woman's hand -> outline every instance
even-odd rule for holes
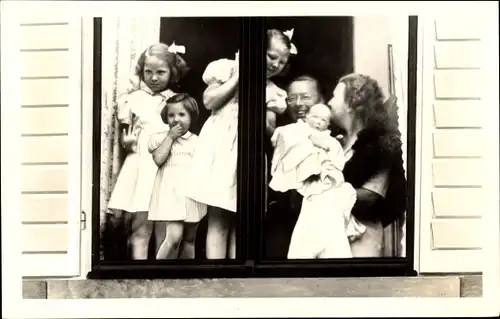
[[[182,135],[182,129],[180,125],[181,124],[178,124],[176,125],[170,129],[167,135],[174,141]]]
[[[123,129],[122,134],[122,144],[124,148],[133,152],[135,152],[137,148],[138,136],[137,130],[134,130],[133,126],[129,125],[128,129]]]
[[[313,144],[315,146],[323,149],[328,152],[330,150],[326,142],[321,138],[313,134],[314,135],[310,135],[309,138]]]
[[[331,171],[336,169],[335,165],[329,160],[326,160],[322,162],[322,167],[326,170]]]

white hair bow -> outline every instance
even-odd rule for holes
[[[290,40],[291,41],[293,36],[294,30],[295,29],[291,29],[283,32]]]
[[[290,50],[290,54],[296,55],[298,52],[296,47],[291,41],[293,36],[294,30],[293,28],[291,29],[283,32],[284,36],[285,35],[289,38],[291,47]]]
[[[185,54],[186,50],[185,46],[180,45],[176,45],[174,40],[174,42],[168,47],[168,51],[172,53],[180,53]]]

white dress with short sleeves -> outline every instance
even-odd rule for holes
[[[204,124],[200,133],[198,147],[193,157],[191,178],[189,180],[188,196],[197,201],[212,206],[218,207],[236,213],[237,205],[237,158],[238,146],[237,142],[238,136],[238,90],[236,89],[234,94],[225,105],[214,111]],[[212,62],[208,65],[202,77],[204,82],[208,85],[215,83],[223,84],[229,80],[237,61],[226,59],[221,59]]]
[[[186,180],[190,173],[192,157],[195,150],[198,144],[199,140],[197,135],[188,132],[177,139],[172,145],[171,150],[166,162],[159,168],[155,179],[149,208],[148,219],[158,221],[182,221],[194,223],[199,222],[206,214],[206,205],[193,201],[186,197]],[[158,148],[167,137],[168,131],[151,134],[149,146],[149,151],[152,152]]]
[[[117,99],[118,109],[118,119],[120,123],[132,125],[134,131],[138,132],[138,141],[134,150],[127,155],[121,169],[108,204],[108,209],[124,210],[130,212],[148,212],[153,185],[158,168],[154,162],[151,155],[148,150],[149,137],[152,133],[162,131],[168,130],[168,125],[162,122],[160,113],[164,106],[167,99],[175,94],[170,90],[155,94],[143,83],[141,89],[124,95]]]
[[[287,96],[287,92],[276,85],[275,83],[268,79],[266,83],[266,111],[271,111],[277,114],[282,114],[286,111],[287,107],[287,101],[286,103]],[[267,152],[264,154],[266,166],[264,167],[265,171],[264,173],[266,182],[268,179],[268,157]],[[268,196],[268,192],[266,187],[265,195],[264,193],[265,197],[266,208],[267,210]]]

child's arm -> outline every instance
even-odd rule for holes
[[[203,76],[204,82],[208,84],[208,86],[203,94],[203,103],[208,110],[217,110],[226,104],[232,97],[238,87],[239,79],[239,64],[238,60],[231,65],[232,69],[229,69],[228,64],[224,59],[210,63]]]
[[[273,111],[267,110],[266,115],[266,132],[270,138],[271,137],[272,137],[276,128],[276,113]]]
[[[235,91],[238,86],[239,80],[237,75],[232,77],[226,82],[222,84],[218,83],[214,83],[209,85],[204,92],[203,97],[203,102],[205,106],[208,110],[217,110],[228,102],[233,96]]]
[[[170,154],[172,146],[175,141],[181,134],[181,126],[177,125],[170,129],[167,135],[161,144],[154,150],[150,149],[152,152],[153,159],[155,163],[158,167],[162,166],[167,160],[167,159]]]
[[[287,92],[281,89],[274,84],[272,82],[266,86],[266,108],[268,111],[272,111],[278,114],[283,114],[287,108],[287,104],[286,100],[287,96]]]
[[[120,141],[122,146],[126,152],[135,152],[137,141],[137,135],[139,135],[135,131],[134,123],[135,117],[131,109],[131,105],[133,104],[133,99],[134,93],[126,93],[119,96],[116,101],[117,107],[117,118],[119,122]]]

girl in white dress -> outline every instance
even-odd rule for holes
[[[132,250],[132,259],[139,260],[147,259],[149,241],[152,231],[152,225],[148,221],[147,217],[154,180],[158,169],[148,150],[149,137],[152,133],[168,129],[167,125],[162,122],[160,115],[166,100],[175,94],[168,87],[178,82],[187,72],[188,68],[185,62],[172,48],[162,43],[158,43],[147,48],[139,57],[136,72],[140,82],[137,86],[135,91],[126,94],[117,99],[118,113],[117,117],[122,127],[121,143],[127,154],[115,185],[107,208],[113,213],[124,212],[124,220],[131,220],[130,233],[128,242]]]
[[[190,173],[192,157],[199,141],[198,136],[189,131],[191,124],[196,122],[199,115],[199,109],[196,100],[187,94],[177,94],[167,100],[166,105],[161,114],[163,122],[167,123],[170,129],[151,135],[149,142],[149,152],[153,154],[153,160],[159,167],[154,184],[149,209],[148,219],[155,222],[155,233],[162,234],[157,229],[165,229],[166,233],[162,238],[157,237],[157,259],[175,259],[179,256],[190,259],[194,259],[194,248],[196,231],[198,223],[206,214],[206,205],[192,200],[186,197],[186,180]]]
[[[236,173],[237,169],[238,135],[238,94],[239,72],[239,56],[237,52],[235,59],[220,59],[209,63],[202,77],[203,81],[208,85],[203,95],[204,106],[211,111],[211,115],[204,124],[200,132],[198,146],[192,161],[192,172],[189,180],[188,197],[200,203],[208,205],[208,223],[206,245],[206,258],[215,259],[235,258],[236,252],[235,213],[237,209],[237,180]]]
[[[286,111],[287,105],[286,100],[287,96],[286,91],[280,88],[270,80],[272,78],[282,73],[287,65],[290,55],[297,55],[297,50],[295,46],[291,41],[293,34],[293,29],[288,31],[283,32],[275,29],[267,30],[266,72],[266,132],[270,138],[271,137],[276,127],[276,118],[277,114],[282,114]]]
[[[283,73],[288,63],[290,55],[297,55],[297,49],[291,41],[293,34],[293,29],[285,32],[275,29],[269,29],[267,33],[266,68],[266,133],[268,137],[265,146],[265,180],[268,181],[269,175],[269,157],[272,157],[272,146],[269,139],[273,136],[274,131],[277,125],[276,120],[277,116],[284,113],[287,108],[287,95],[286,91],[282,89],[272,82],[271,78],[279,75]],[[266,187],[265,195],[266,211],[268,202],[268,190]]]

